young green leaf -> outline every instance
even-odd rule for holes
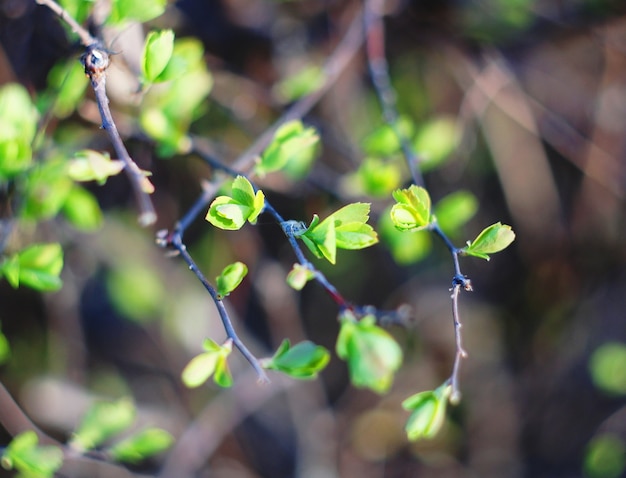
[[[340,331],[336,345],[337,355],[348,362],[348,366],[351,380],[354,386],[368,388],[378,393],[385,393],[390,387],[393,381],[394,374],[402,362],[402,350],[394,339],[384,330],[376,325],[374,316],[367,316],[357,322],[351,317],[342,317]]]
[[[1,461],[3,468],[10,470],[16,470],[22,478],[52,478],[56,471],[60,469],[63,463],[63,452],[59,447],[53,446],[38,446],[38,437],[34,431],[28,430],[16,436],[5,450],[2,456]]]
[[[0,330],[0,365],[6,363],[9,359],[11,354],[11,350],[9,342],[5,334]]]
[[[40,291],[54,291],[61,288],[62,282],[59,276],[63,266],[63,252],[59,243],[53,243],[51,244],[36,244],[28,247],[7,259],[0,266],[0,271],[7,279],[12,286],[16,288],[20,285],[24,285]]]
[[[243,262],[235,262],[225,267],[220,275],[216,279],[217,290],[220,297],[225,297],[237,287],[248,273],[248,268]]]
[[[457,191],[446,196],[439,201],[433,208],[433,214],[436,218],[439,226],[444,233],[448,235],[453,235],[476,214],[478,207],[478,201],[472,193],[467,191]]]
[[[296,263],[288,274],[286,279],[289,286],[296,290],[302,290],[308,281],[312,280],[315,276],[313,272],[307,267],[300,264]]]
[[[510,245],[515,238],[515,234],[509,225],[504,225],[499,222],[486,228],[478,235],[474,241],[468,243],[467,247],[463,250],[465,254],[478,257],[489,260],[489,255],[501,251]]]
[[[274,356],[264,362],[263,366],[268,369],[280,371],[295,378],[305,379],[316,378],[318,374],[327,364],[330,359],[330,355],[328,350],[309,341],[303,341],[291,347],[289,340],[284,339]]]
[[[399,264],[406,265],[418,262],[426,257],[432,248],[431,234],[424,230],[408,234],[396,228],[389,213],[392,208],[389,208],[380,215],[379,223],[377,228],[384,242],[386,242],[395,261]]]
[[[278,128],[271,143],[265,150],[260,157],[255,167],[255,171],[259,176],[263,176],[270,172],[279,170],[286,166],[288,162],[298,161],[302,158],[307,159],[320,139],[315,130],[304,126],[300,120],[293,120],[282,125]]]
[[[14,83],[0,87],[0,179],[11,177],[23,171],[31,165],[32,159],[32,153],[31,144],[34,138],[37,126],[38,115],[34,105],[26,89],[21,85]]]
[[[431,199],[426,189],[412,184],[408,189],[402,189],[394,191],[393,196],[397,202],[392,208],[390,214],[392,220],[397,229],[404,231],[414,231],[422,229],[428,226],[431,221]]]
[[[132,435],[117,443],[108,451],[115,461],[133,464],[137,464],[146,459],[156,455],[168,449],[173,444],[174,440],[173,436],[166,431],[158,428],[148,428]]]
[[[362,142],[362,148],[367,155],[381,157],[389,157],[399,152],[401,148],[401,144],[397,134],[393,127],[385,123],[366,136]],[[412,136],[415,127],[411,120],[407,117],[403,116],[397,121],[396,126],[402,135],[407,138]]]
[[[206,216],[206,220],[217,227],[226,230],[239,230],[247,221],[254,224],[258,216],[263,210],[265,203],[264,193],[260,189],[255,193],[251,184],[244,176],[238,176],[233,182],[231,196],[219,196],[212,203]]]
[[[204,353],[198,355],[191,360],[184,369],[182,373],[182,380],[188,388],[195,388],[203,384],[212,374],[214,377],[214,382],[223,387],[228,387],[232,385],[232,377],[228,368],[227,359],[232,350],[232,342],[229,338],[222,346],[210,339],[206,339],[203,343]]]
[[[441,428],[444,422],[445,414],[448,400],[451,390],[450,385],[444,385],[433,391],[423,391],[408,398],[402,403],[403,408],[412,412],[405,427],[409,440],[414,441],[423,438],[429,439],[434,437]]]
[[[81,422],[70,442],[70,446],[81,452],[93,449],[112,437],[120,433],[130,427],[134,420],[136,411],[134,404],[128,399],[121,399],[115,402],[95,402],[83,417]]]
[[[69,161],[68,171],[69,177],[75,181],[97,181],[99,185],[103,185],[109,177],[119,174],[124,168],[124,163],[120,160],[111,160],[108,153],[102,153],[92,150],[83,150],[75,153],[75,159]]]
[[[371,157],[363,160],[358,170],[344,179],[342,186],[352,194],[365,194],[377,197],[383,197],[388,195],[400,185],[402,177],[402,173],[399,164],[394,161],[387,161],[379,158]]]
[[[324,83],[324,72],[320,67],[311,65],[284,79],[274,89],[276,96],[283,102],[287,102],[294,101],[318,89]]]
[[[73,58],[68,61],[66,60],[54,66],[48,76],[48,85],[52,92],[53,96],[52,113],[58,118],[65,118],[72,114],[82,99],[89,82],[88,78],[85,74],[83,66]]]
[[[112,0],[111,13],[107,21],[113,24],[118,24],[127,21],[131,21],[146,22],[163,14],[167,5],[167,0]]]
[[[420,128],[415,138],[413,147],[423,160],[420,164],[421,171],[427,171],[432,169],[439,165],[449,157],[453,151],[457,148],[460,138],[456,118],[449,116],[441,116],[427,123]]]
[[[103,222],[102,212],[96,198],[87,190],[77,185],[75,185],[70,191],[66,199],[62,209],[63,214],[72,225],[78,229],[86,231],[93,231],[99,228]]]
[[[143,78],[146,82],[153,83],[157,81],[157,79],[165,69],[172,56],[174,47],[174,31],[169,30],[151,31],[146,38],[142,55],[142,68]]]
[[[378,236],[371,226],[366,223],[369,218],[370,203],[353,203],[345,206],[329,216],[324,220],[320,222],[316,215],[309,227],[302,235],[298,236],[317,257],[324,257],[332,263],[336,263],[336,248],[347,249],[360,249],[368,247],[378,242]]]

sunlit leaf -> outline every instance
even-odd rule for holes
[[[167,5],[167,0],[112,0],[111,13],[108,22],[116,24],[126,21],[132,21],[145,22],[163,14]]]
[[[160,453],[170,448],[174,441],[174,437],[167,431],[157,428],[147,428],[136,433],[115,444],[109,451],[114,460],[125,463],[136,464],[144,460]]]
[[[383,241],[387,244],[394,259],[398,264],[405,265],[415,263],[425,258],[432,249],[432,243],[431,236],[426,230],[419,231],[409,234],[396,228],[391,218],[390,213],[391,208],[389,208],[380,215],[378,229]]]
[[[169,30],[151,31],[146,38],[142,55],[142,68],[143,78],[148,82],[155,82],[159,76],[165,69],[172,56],[174,45],[174,31]]]
[[[393,381],[394,375],[402,363],[402,351],[396,341],[384,330],[376,325],[374,316],[367,316],[357,322],[351,318],[342,318],[341,327],[336,346],[337,355],[348,362],[351,382],[354,386],[368,388],[378,393],[385,393],[390,387]]]
[[[309,281],[315,277],[314,273],[307,267],[303,266],[297,262],[287,276],[287,282],[289,286],[296,290],[302,290],[308,281]]]
[[[3,452],[1,461],[3,468],[10,470],[16,470],[19,474],[18,476],[26,478],[52,478],[56,471],[60,469],[63,463],[63,452],[59,447],[53,446],[39,446],[36,433],[32,430],[28,430],[16,436]]]
[[[484,229],[464,250],[465,254],[474,256],[489,260],[489,254],[498,252],[509,246],[515,238],[515,234],[512,230],[510,226],[502,224],[498,222]]]
[[[394,191],[393,196],[397,202],[396,202],[389,213],[394,224],[399,230],[408,231],[415,231],[427,227],[431,221],[431,199],[426,189],[412,184],[408,189],[402,189]]]
[[[232,385],[232,377],[228,368],[227,359],[232,350],[232,340],[227,340],[222,346],[209,339],[205,339],[203,346],[205,352],[198,355],[191,360],[184,369],[182,373],[182,380],[185,385],[190,388],[195,388],[203,384],[213,375],[215,383],[223,387],[228,387]]]
[[[63,252],[59,243],[53,243],[49,244],[36,244],[29,246],[3,262],[0,270],[14,288],[20,285],[27,286],[39,291],[54,291],[61,288],[62,282],[59,276],[63,266]]]
[[[626,395],[626,344],[615,342],[608,342],[596,349],[593,353],[589,362],[589,368],[593,382],[600,389],[610,394]]]
[[[283,340],[283,341],[273,357],[265,361],[264,366],[267,369],[280,371],[295,378],[306,379],[317,377],[318,373],[325,367],[330,359],[330,355],[327,349],[312,342],[308,341],[304,341],[297,344],[292,347],[288,339]]]
[[[294,74],[290,75],[279,83],[275,88],[275,92],[279,99],[284,102],[288,102],[296,100],[318,89],[324,82],[324,75],[323,71],[320,67],[311,65],[304,68]]]
[[[136,412],[134,404],[128,399],[122,399],[115,402],[95,402],[87,412],[81,422],[70,442],[70,446],[80,451],[90,450],[100,445],[106,441],[130,427],[134,421]]]
[[[420,128],[415,138],[413,146],[415,150],[422,160],[420,163],[420,170],[425,171],[435,168],[451,155],[452,152],[457,148],[460,137],[455,117],[447,116],[442,116],[434,119]]]
[[[98,203],[94,196],[82,187],[75,185],[71,190],[64,203],[62,210],[64,215],[73,226],[79,229],[87,231],[92,231],[97,229],[101,226],[103,219],[102,212]]]
[[[255,167],[255,172],[262,176],[270,172],[279,170],[287,165],[287,163],[303,159],[308,162],[310,159],[311,152],[318,142],[319,137],[314,129],[309,127],[305,127],[300,120],[293,120],[282,125],[278,128],[271,143],[260,156]]]
[[[456,234],[460,228],[470,220],[476,213],[478,209],[478,201],[472,193],[467,191],[457,191],[446,196],[439,201],[433,209],[433,213],[441,230],[448,235]]]
[[[407,398],[403,403],[403,408],[412,412],[410,417],[405,427],[409,440],[413,441],[424,438],[426,439],[433,438],[440,430],[444,422],[447,405],[451,387],[447,385],[446,384],[434,391],[424,391]]]
[[[401,151],[401,143],[397,131],[405,138],[409,138],[413,135],[414,125],[410,119],[406,117],[401,117],[396,123],[397,132],[393,127],[388,124],[384,124],[379,127],[366,136],[362,143],[362,147],[365,153],[370,156],[389,157]]]
[[[235,262],[225,267],[221,274],[216,279],[216,284],[218,293],[221,297],[225,297],[237,287],[248,273],[248,267],[243,262]]]
[[[109,177],[119,174],[124,168],[124,163],[120,160],[111,160],[108,153],[102,153],[92,150],[83,150],[75,153],[75,158],[69,161],[68,173],[71,178],[76,181],[96,181],[100,184],[104,184]]]
[[[614,434],[605,433],[593,438],[588,445],[584,459],[584,465],[585,477],[592,478],[617,478],[622,477],[626,468],[626,444],[623,439]]]

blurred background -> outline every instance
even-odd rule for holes
[[[384,3],[387,59],[399,111],[413,145],[424,157],[424,182],[435,202],[455,191],[467,191],[477,198],[477,214],[452,237],[459,247],[494,221],[510,224],[518,236],[511,247],[487,261],[462,258],[461,270],[471,278],[475,291],[461,294],[460,308],[467,359],[461,364],[462,403],[450,409],[443,431],[434,440],[408,443],[403,428],[408,416],[400,403],[411,394],[437,387],[449,376],[456,351],[449,293],[454,266],[443,244],[424,234],[400,241],[384,223],[392,189],[410,181],[402,155],[383,141],[381,109],[370,79],[362,47],[317,106],[302,120],[318,129],[322,141],[316,161],[303,173],[270,175],[258,182],[282,217],[309,222],[314,212],[323,217],[349,201],[372,201],[372,223],[381,234],[381,243],[366,250],[340,253],[335,267],[315,262],[349,301],[390,309],[407,303],[413,310],[410,326],[389,328],[405,351],[405,361],[389,394],[382,396],[350,386],[345,364],[334,356],[318,381],[300,383],[272,374],[270,385],[259,386],[250,367],[237,352],[230,357],[236,385],[226,391],[212,384],[188,391],[179,380],[182,367],[201,350],[204,336],[221,342],[225,336],[212,300],[182,262],[154,246],[154,231],[138,228],[132,193],[124,176],[89,188],[103,209],[103,225],[94,232],[77,231],[58,217],[11,233],[15,245],[43,239],[62,242],[66,253],[61,292],[42,294],[0,283],[0,320],[12,353],[0,371],[0,379],[32,420],[56,438],[66,440],[93,399],[133,397],[142,422],[167,428],[179,439],[173,450],[131,472],[153,476],[166,469],[180,477],[569,477],[614,478],[626,476],[626,161],[626,5],[621,0],[394,0]],[[114,117],[130,151],[141,167],[152,170],[159,228],[171,229],[198,197],[215,172],[197,155],[172,152],[164,138],[153,138],[143,111],[159,107],[159,98],[138,95],[137,62],[147,29],[173,27],[178,37],[200,40],[206,73],[186,91],[201,98],[188,119],[191,133],[204,139],[213,155],[230,164],[298,97],[302,71],[319,69],[363,9],[360,1],[179,0],[155,21],[102,32],[114,55],[108,83]],[[189,250],[209,279],[235,260],[245,261],[251,272],[227,302],[239,332],[257,356],[270,356],[285,336],[294,342],[307,338],[334,351],[338,326],[335,302],[314,282],[298,293],[286,286],[285,277],[296,259],[279,227],[266,215],[238,232],[217,231],[199,216],[184,236]],[[58,65],[75,65],[82,50],[52,13],[31,0],[0,0],[0,84],[18,82],[26,86],[46,116],[45,129],[57,154],[69,156],[82,147],[111,152],[91,92],[84,90],[64,108],[54,104]],[[69,476],[115,476],[119,473],[78,464]]]

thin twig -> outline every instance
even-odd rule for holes
[[[166,243],[177,251],[211,296],[218,310],[223,325],[228,337],[232,340],[233,344],[241,353],[252,366],[257,373],[259,382],[270,382],[259,360],[252,354],[239,337],[234,328],[230,318],[222,300],[217,291],[200,270],[182,242],[181,236],[178,232],[174,232],[170,237],[166,239]]]
[[[156,222],[156,214],[149,196],[153,188],[143,171],[139,168],[129,154],[119,134],[111,113],[105,87],[106,81],[106,71],[110,63],[108,52],[97,39],[90,35],[88,31],[79,25],[65,9],[52,0],[36,0],[40,4],[46,6],[56,13],[62,20],[66,22],[79,37],[86,50],[81,59],[95,94],[102,122],[102,126],[107,132],[118,156],[123,162],[125,166],[125,170],[134,191],[139,208],[139,223],[143,226],[148,226]]]
[[[62,7],[53,0],[36,0],[38,4],[46,6],[59,16],[63,21],[69,25],[73,32],[79,36],[83,45],[88,47],[98,41],[84,28]]]
[[[452,375],[449,380],[452,388],[450,399],[451,403],[457,403],[460,401],[461,395],[458,384],[458,376],[460,368],[460,363],[462,359],[467,357],[467,353],[464,349],[462,343],[462,337],[461,330],[462,326],[458,310],[458,299],[462,285],[463,284],[458,283],[453,286],[451,298],[452,302],[453,321],[455,333],[456,351]]]
[[[366,47],[368,65],[373,85],[382,107],[385,120],[397,137],[409,168],[415,184],[422,186],[424,182],[419,167],[420,159],[414,151],[407,138],[401,130],[399,125],[395,94],[390,79],[388,63],[385,54],[385,33],[382,12],[384,5],[384,0],[368,0],[365,5],[364,12],[364,20],[366,32]]]

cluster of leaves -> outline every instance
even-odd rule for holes
[[[110,460],[122,463],[137,464],[168,449],[174,440],[171,434],[160,428],[145,428],[129,434],[123,439],[103,448],[103,444],[131,428],[135,420],[136,410],[131,401],[123,399],[116,402],[96,402],[86,413],[67,446],[71,449],[83,453],[96,449]],[[63,466],[64,450],[58,445],[39,445],[39,439],[34,431],[30,430],[15,436],[2,455],[1,463],[4,468],[18,471],[21,476],[33,478],[50,478]]]

